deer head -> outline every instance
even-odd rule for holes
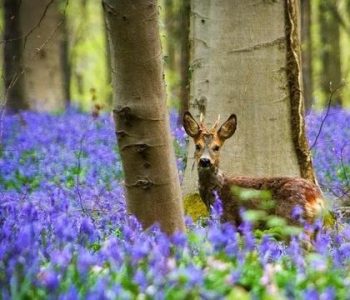
[[[204,125],[202,120],[199,125],[189,112],[185,112],[183,119],[183,125],[186,132],[189,136],[193,138],[195,145],[195,152],[194,157],[196,162],[198,166],[198,171],[206,171],[204,170],[212,171],[218,169],[219,161],[219,157],[220,151],[226,139],[230,138],[234,133],[236,129],[237,125],[237,118],[235,114],[231,114],[227,121],[217,130],[217,128],[219,121],[217,120],[209,131]]]

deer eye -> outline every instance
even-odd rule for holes
[[[214,149],[212,150],[216,152],[219,151],[220,147],[217,145],[216,145],[211,149]]]
[[[195,149],[196,151],[200,151],[201,149],[201,145],[200,144],[196,144],[195,147]]]

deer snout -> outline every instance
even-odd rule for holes
[[[199,161],[199,165],[204,168],[208,168],[212,165],[211,164],[210,158],[206,157],[201,157]]]

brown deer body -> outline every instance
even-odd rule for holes
[[[194,156],[198,167],[199,191],[202,200],[210,212],[210,206],[214,204],[216,192],[221,200],[223,208],[222,221],[225,222],[229,221],[238,226],[242,222],[240,212],[242,208],[249,210],[262,210],[264,199],[257,193],[252,193],[252,196],[247,199],[243,199],[240,195],[242,190],[268,191],[274,205],[263,208],[269,215],[274,215],[285,219],[289,225],[300,225],[298,220],[292,217],[293,210],[298,206],[302,209],[302,216],[305,221],[312,224],[318,216],[324,212],[325,205],[320,189],[314,184],[305,179],[293,177],[260,178],[252,177],[238,177],[228,176],[221,172],[219,168],[219,154],[225,140],[229,138],[234,134],[237,124],[237,118],[233,113],[226,122],[217,130],[216,129],[218,122],[215,123],[213,128],[209,130],[205,128],[202,122],[198,124],[189,112],[185,112],[183,120],[184,129],[189,136],[192,137],[195,143],[195,152]]]

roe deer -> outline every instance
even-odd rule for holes
[[[208,130],[204,125],[202,119],[199,125],[189,112],[185,112],[183,119],[184,128],[187,134],[194,139],[195,149],[194,157],[198,167],[199,191],[202,200],[205,204],[209,212],[215,200],[215,192],[217,193],[222,202],[223,210],[221,221],[226,222],[231,222],[237,226],[241,224],[240,210],[243,208],[250,210],[262,209],[263,198],[253,192],[249,199],[241,199],[239,194],[239,189],[249,189],[261,191],[268,191],[274,204],[274,207],[264,208],[269,215],[274,215],[283,218],[291,225],[301,225],[299,221],[292,217],[293,210],[298,206],[301,208],[301,215],[307,223],[313,223],[317,216],[324,212],[325,205],[320,189],[314,184],[305,179],[290,177],[263,178],[249,177],[240,177],[228,176],[219,169],[219,160],[220,150],[226,139],[230,138],[235,132],[237,124],[237,118],[235,114],[231,114],[227,121],[217,130],[218,122],[217,120],[212,129]]]

